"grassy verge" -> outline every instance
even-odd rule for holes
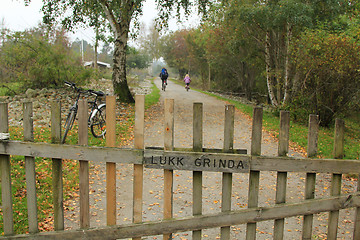
[[[52,163],[51,159],[43,158],[36,158],[35,161],[36,166],[38,219],[40,231],[50,231],[54,230],[53,223],[53,216],[52,177]],[[11,156],[11,166],[12,194],[14,217],[14,230],[16,234],[28,233],[27,203],[25,171],[25,161],[23,156]],[[117,144],[119,146],[129,145],[133,140],[133,129],[135,116],[134,111],[134,104],[120,104],[120,111],[117,116],[117,124],[116,128]],[[64,159],[63,166],[64,205],[65,211],[72,208],[71,204],[68,204],[68,200],[73,199],[78,189],[78,169],[79,171],[78,161]],[[36,127],[34,130],[34,142],[51,143],[51,133],[49,128],[40,128]],[[158,102],[160,96],[159,89],[153,84],[151,93],[145,96],[146,109],[150,107]],[[68,132],[66,144],[77,144],[78,138],[77,130],[78,126],[76,120],[73,129]],[[12,140],[17,140],[21,141],[23,138],[23,129],[20,127],[10,126],[9,131]],[[89,146],[105,146],[106,143],[104,139],[94,138],[89,130]],[[0,210],[0,235],[3,235],[3,224],[2,213]],[[1,184],[0,186],[0,194],[1,192]]]
[[[355,159],[359,160],[360,148],[360,123],[358,118],[349,118],[345,120],[345,146],[344,144],[345,159]],[[319,129],[318,144],[318,158],[333,158],[334,128],[321,128]],[[307,143],[308,127],[298,123],[291,121],[290,126],[290,143],[292,147],[301,152],[306,153]],[[279,123],[280,121],[278,116],[272,112],[264,111],[263,114],[263,126],[265,130],[276,137],[278,137],[279,127]],[[227,101],[252,118],[253,111],[253,107],[234,100],[227,99],[211,93],[203,92],[219,99]]]
[[[149,94],[145,95],[145,109],[147,109],[158,102],[160,97],[160,89],[158,89],[152,80],[151,94]]]

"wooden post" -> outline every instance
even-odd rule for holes
[[[164,146],[164,151],[173,151],[174,147],[174,99],[165,99],[165,106],[164,113],[165,117]],[[168,170],[164,169],[164,219],[168,219],[172,218],[173,214],[173,170]],[[162,239],[172,239],[172,234],[164,234]]]
[[[280,111],[280,120],[279,139],[278,152],[278,156],[286,156],[288,152],[289,140],[290,118],[289,112],[285,111]],[[285,203],[286,201],[287,174],[287,172],[277,172],[276,199],[276,204]],[[284,223],[285,223],[284,219],[276,219],[274,222],[274,239],[283,239],[284,229]]]
[[[35,162],[35,158],[31,157],[25,156],[25,168],[26,182],[27,200],[29,231],[30,233],[34,233],[38,232],[37,206],[36,195],[36,181]],[[24,118],[23,122],[24,130],[24,141],[28,141],[32,142],[34,141],[33,126],[33,111],[32,102],[23,102],[23,114]]]
[[[84,229],[90,227],[90,221],[89,198],[89,161],[79,161],[80,165],[79,175],[80,201],[80,228]],[[88,145],[88,104],[86,100],[82,99],[79,102],[78,116],[79,138],[79,145]]]
[[[355,217],[355,222],[354,226],[353,239],[360,239],[360,207],[358,207],[356,208]],[[359,193],[360,189],[360,173],[358,176],[357,190]]]
[[[309,117],[308,138],[308,143],[307,156],[308,158],[316,156],[317,152],[317,144],[318,138],[319,124],[318,115],[311,114]],[[315,193],[316,173],[307,173],[306,175],[305,192],[305,199],[314,199],[315,195]],[[302,239],[305,240],[311,240],[312,236],[313,215],[312,214],[310,215],[305,215],[304,218],[303,224]]]
[[[203,103],[194,103],[193,106],[193,152],[202,152],[203,144]],[[194,216],[203,214],[202,213],[202,171],[193,171],[193,214]],[[195,240],[200,240],[202,231],[198,230],[193,232],[192,239]]]
[[[2,203],[3,221],[4,235],[6,236],[14,234],[13,213],[12,202],[12,195],[11,176],[11,172],[10,155],[0,155],[2,175],[1,174],[2,194]],[[8,118],[8,103],[0,103],[0,133],[9,133]]]
[[[234,133],[234,119],[235,107],[232,105],[225,105],[225,115],[224,138],[224,144],[223,151],[228,152],[232,151],[233,147]],[[226,212],[231,211],[231,206],[232,184],[232,173],[222,173],[222,194],[221,211]],[[221,227],[221,239],[226,240],[230,239],[230,225],[225,227]]]
[[[133,203],[133,223],[137,223],[142,222],[142,210],[143,188],[143,165],[139,164],[134,164],[134,168]],[[144,122],[145,100],[145,95],[135,95],[135,115],[134,144],[136,149],[144,149]],[[137,240],[142,238],[132,238]]]
[[[344,138],[345,126],[344,121],[340,119],[336,119],[335,124],[334,148],[334,157],[335,159],[339,159],[343,158],[344,152]],[[332,240],[336,240],[337,238],[337,231],[338,225],[339,211],[338,210],[336,211],[332,211],[329,213],[328,234],[327,239]],[[331,189],[330,195],[333,196],[337,196],[341,194],[341,188],[342,174],[333,174],[332,176]]]
[[[116,225],[116,163],[106,162],[106,191],[107,199],[106,197],[107,205],[107,226]],[[106,147],[115,147],[116,145],[116,96],[107,96],[106,99]]]
[[[252,133],[251,150],[251,155],[256,156],[260,156],[261,154],[262,127],[263,109],[260,107],[256,107],[253,111]],[[254,208],[258,206],[259,183],[260,171],[250,171],[249,178],[249,183],[248,204],[248,208]],[[248,223],[246,233],[246,240],[256,240],[256,223]]]
[[[62,159],[52,158],[52,184],[53,194],[54,216],[54,228],[56,231],[60,230],[64,230],[64,219],[63,196],[63,189],[62,166]],[[60,144],[61,140],[61,105],[59,101],[52,101],[51,106],[51,142],[55,144]]]

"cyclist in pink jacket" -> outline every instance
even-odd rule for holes
[[[186,74],[185,78],[184,79],[185,85],[185,89],[188,90],[189,88],[189,87],[191,80],[189,76],[189,74]]]

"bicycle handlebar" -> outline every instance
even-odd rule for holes
[[[86,93],[95,95],[96,96],[104,96],[105,94],[104,92],[100,91],[96,91],[91,89],[87,90],[85,90],[81,88],[76,87],[76,84],[71,82],[65,81],[64,82],[66,86],[67,84],[67,86],[75,89],[77,93],[78,92],[81,93],[86,94]]]

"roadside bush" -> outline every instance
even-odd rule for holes
[[[53,34],[47,33],[40,28],[33,30],[8,34],[0,49],[0,69],[5,71],[0,71],[2,84],[19,82],[23,91],[29,88],[37,89],[46,87],[49,88],[63,87],[63,81],[70,81],[82,84],[92,76],[92,69],[86,69],[82,66],[81,59],[72,52],[69,46],[69,42],[63,32],[55,30]]]
[[[360,42],[356,41],[353,37],[343,34],[332,33],[326,30],[318,30],[314,31],[307,31],[303,33],[294,50],[295,61],[300,78],[298,85],[299,89],[288,106],[298,120],[307,120],[308,113],[318,114],[321,126],[330,126],[335,118],[346,116],[350,113],[353,113],[353,106],[360,106],[355,102],[360,90]]]

